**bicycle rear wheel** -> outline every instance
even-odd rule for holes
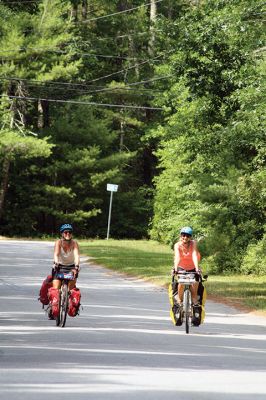
[[[185,327],[187,335],[189,333],[190,323],[190,315],[191,299],[191,295],[190,290],[185,290],[184,293],[184,297],[183,301],[185,316]]]
[[[62,327],[64,327],[65,326],[68,308],[68,285],[65,281],[64,283],[63,281],[61,289],[60,302],[59,322],[59,326]]]

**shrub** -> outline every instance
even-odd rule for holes
[[[241,272],[245,274],[249,274],[266,275],[266,235],[265,233],[263,237],[261,240],[254,244],[250,244],[247,249],[247,251],[242,263],[241,268]]]

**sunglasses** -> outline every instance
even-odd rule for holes
[[[182,237],[186,237],[190,238],[191,236],[191,235],[184,233],[181,234]]]
[[[65,231],[62,233],[67,234],[72,234],[72,231]]]

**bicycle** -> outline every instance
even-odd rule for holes
[[[175,276],[177,276],[176,281],[180,284],[184,285],[183,303],[182,307],[175,305],[176,312],[175,316],[179,323],[178,325],[182,325],[185,320],[185,330],[188,335],[190,327],[193,323],[193,319],[197,318],[201,315],[196,315],[197,311],[195,307],[193,311],[192,297],[190,288],[196,281],[196,275],[198,275],[201,282],[208,279],[206,274],[203,278],[200,273],[192,272],[187,272],[181,271],[183,272],[179,272],[174,276],[172,278],[172,286],[175,281]],[[200,320],[199,323],[200,325]]]
[[[69,292],[68,285],[69,281],[74,280],[74,276],[72,272],[65,273],[63,272],[59,272],[55,274],[56,279],[61,279],[61,287],[59,291],[59,312],[57,317],[56,318],[56,326],[64,327],[65,326],[69,303]]]

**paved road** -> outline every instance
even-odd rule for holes
[[[56,328],[54,321],[49,321],[37,300],[40,283],[49,271],[52,263],[53,243],[0,241],[1,294],[0,331],[0,398],[11,400],[93,399],[98,400],[137,400],[170,400],[249,400],[266,399],[266,318],[241,313],[235,309],[208,301],[206,306],[207,312],[205,323],[186,336],[183,327],[173,327],[169,317],[169,305],[166,291],[153,285],[111,274],[105,269],[84,263],[79,283],[82,294],[83,309],[80,316],[67,319],[66,328]]]

